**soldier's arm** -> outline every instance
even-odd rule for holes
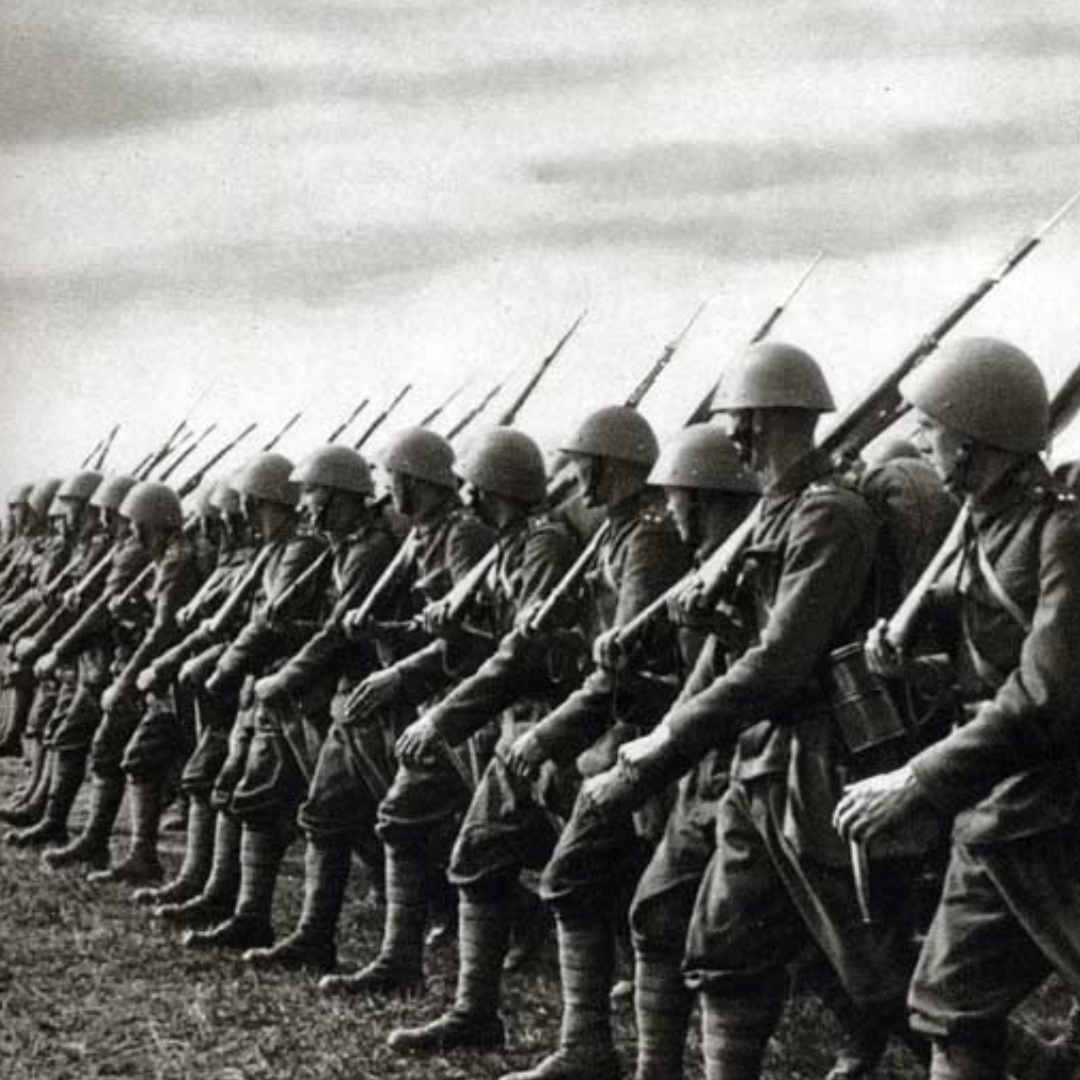
[[[712,748],[730,744],[743,730],[762,719],[781,716],[809,692],[815,694],[818,677],[829,652],[865,597],[874,558],[876,528],[861,500],[858,509],[845,501],[841,494],[827,493],[809,495],[794,516],[773,608],[756,644],[749,647],[713,684],[675,706],[662,721],[670,737],[670,748],[690,765]]]
[[[950,814],[976,802],[1005,777],[1039,765],[1075,758],[1079,741],[1076,717],[1076,697],[1080,674],[1080,516],[1072,510],[1053,513],[1043,530],[1040,543],[1039,592],[1030,632],[1025,636],[1018,664],[992,699],[982,703],[973,719],[915,757],[910,764],[923,790],[938,807]]]
[[[301,693],[322,678],[332,673],[344,653],[358,648],[357,643],[350,641],[343,629],[339,613],[335,610],[323,627],[278,671],[278,677],[286,691],[294,696]],[[362,598],[367,594],[393,558],[397,547],[397,542],[388,532],[376,531],[364,543],[354,545],[349,554],[342,576],[341,597]]]
[[[239,685],[244,676],[287,654],[296,644],[290,623],[309,616],[322,590],[322,582],[314,580],[309,588],[301,589],[282,610],[275,611],[273,622],[260,613],[253,615],[223,653],[218,663],[217,672],[219,680],[229,685]],[[324,550],[324,544],[311,537],[300,537],[289,542],[274,576],[273,590],[268,599],[271,603],[275,596],[282,596]]]
[[[199,574],[194,554],[189,548],[184,547],[167,553],[157,573],[152,621],[118,679],[121,684],[133,685],[139,672],[158,655],[177,642],[180,635],[176,617],[178,611],[194,594],[199,584]]]

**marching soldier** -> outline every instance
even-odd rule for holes
[[[824,951],[850,997],[868,1014],[890,1024],[901,1023],[911,935],[905,920],[906,868],[896,866],[881,890],[890,900],[889,916],[871,926],[861,922],[847,851],[829,824],[847,762],[822,682],[832,650],[856,638],[868,624],[879,523],[867,500],[813,451],[817,417],[834,406],[819,365],[803,350],[775,342],[750,347],[726,373],[715,406],[731,415],[732,437],[765,489],[746,547],[733,599],[751,644],[696,695],[684,696],[651,733],[620,748],[619,767],[592,782],[589,795],[598,812],[611,814],[686,772],[711,751],[735,745],[730,784],[717,806],[717,845],[696,898],[684,964],[691,987],[699,990],[703,1008],[706,1075],[711,1080],[758,1077],[764,1051],[782,1011],[789,965],[810,940]]]
[[[521,615],[543,599],[564,576],[580,551],[578,539],[564,522],[541,509],[546,493],[546,475],[538,446],[521,432],[497,427],[477,442],[459,465],[469,503],[497,535],[497,557],[489,577],[490,600],[489,623],[498,648],[440,702],[407,727],[396,745],[399,759],[409,770],[432,764],[442,755],[461,770],[463,788],[475,782],[453,750],[500,716],[506,742],[554,705],[565,663],[553,653],[553,642],[530,638],[512,628]],[[395,1031],[389,1040],[394,1049],[436,1050],[456,1046],[502,1046],[505,1034],[496,1008],[515,888],[522,866],[523,843],[541,854],[531,862],[540,865],[554,838],[545,810],[529,796],[522,798],[504,770],[495,771],[493,758],[473,796],[451,857],[449,879],[459,890],[459,973],[457,1002],[451,1011],[425,1027]],[[560,801],[558,791],[547,792],[550,806]],[[438,617],[434,628],[441,633],[450,631]]]
[[[616,912],[609,901],[637,877],[638,839],[629,819],[609,821],[590,813],[588,800],[580,797],[543,876],[544,893],[568,912],[558,923],[564,1018],[559,1051],[524,1077],[590,1077],[617,1074],[607,1012],[612,977]],[[681,979],[683,949],[694,897],[714,845],[714,808],[727,783],[728,754],[715,749],[682,781],[661,841],[638,885],[631,914],[635,955],[635,1011],[638,1030],[638,1080],[674,1080],[682,1075],[682,1057],[692,1000]],[[664,488],[672,518],[696,562],[701,563],[749,513],[761,488],[755,476],[740,462],[732,442],[713,424],[695,424],[684,430],[663,450],[648,481]],[[724,645],[698,627],[678,631],[685,666],[692,666],[692,674],[680,694],[691,697],[722,670]],[[550,747],[560,734],[564,759],[595,736],[595,724],[574,731],[584,718],[575,706],[586,691],[576,695],[535,729],[534,739]],[[617,681],[631,665],[638,670],[645,648],[628,657],[614,649],[614,634],[593,651],[615,670],[600,669],[589,681],[595,693],[605,681]],[[663,714],[672,697],[653,692],[638,711],[647,722]],[[574,930],[600,957],[575,948]]]
[[[928,600],[926,615],[939,615],[955,630],[954,662],[965,716],[961,725],[898,769],[852,784],[836,809],[835,820],[842,836],[877,849],[898,831],[909,831],[928,813],[953,819],[952,846],[942,896],[920,956],[908,998],[914,1027],[932,1037],[934,1080],[990,1080],[1005,1076],[1007,1019],[1011,1010],[1055,968],[1075,989],[1080,987],[1080,847],[1076,835],[1080,821],[1075,698],[1080,666],[1080,521],[1074,497],[1053,481],[1038,455],[1048,443],[1049,409],[1045,385],[1036,365],[1020,350],[1001,340],[975,337],[948,345],[900,385],[902,394],[918,411],[921,436],[934,467],[971,509],[959,552]],[[883,673],[901,672],[904,658],[893,649],[883,625],[868,638],[868,655]]]
[[[350,645],[340,625],[346,607],[376,581],[393,556],[397,543],[383,508],[373,500],[374,489],[368,465],[356,451],[330,444],[314,452],[293,471],[290,482],[301,486],[301,500],[311,525],[329,541],[328,553],[306,578],[329,560],[330,570],[306,584],[298,578],[297,589],[308,588],[312,616],[323,595],[330,611],[318,631],[283,663],[263,672],[255,683],[254,728],[243,774],[232,793],[231,810],[242,823],[240,892],[233,916],[207,932],[190,934],[185,943],[192,948],[222,947],[240,949],[270,945],[272,900],[281,860],[292,837],[296,810],[306,791],[322,739],[343,698],[376,661],[371,646]],[[218,672],[229,668],[228,652],[218,664]],[[282,617],[274,607],[270,622]]]
[[[436,687],[455,677],[442,650],[422,634],[425,647],[408,649],[417,643],[397,633],[392,648],[407,655],[353,687],[343,709],[337,709],[297,819],[307,839],[303,908],[295,931],[271,948],[252,950],[243,958],[255,967],[335,967],[337,926],[348,880],[352,852],[360,840],[372,836],[379,813],[378,834],[384,845],[387,900],[385,965],[381,985],[399,970],[397,956],[416,907],[423,909],[433,876],[442,866],[433,856],[449,797],[451,818],[461,800],[461,782],[449,766],[410,772],[406,806],[422,809],[415,822],[394,828],[392,801],[378,802],[386,793],[392,743],[398,733],[397,718],[405,702],[432,699]],[[422,427],[398,432],[381,458],[395,508],[413,526],[380,598],[364,597],[364,606],[381,614],[411,590],[422,601],[437,601],[469,571],[495,540],[491,531],[463,506],[457,494],[453,449],[444,437]],[[345,615],[345,632],[354,637],[380,636],[380,623],[370,617],[358,621]],[[374,970],[334,981],[331,986],[375,990]],[[286,681],[293,679],[303,653],[276,676]],[[359,651],[335,629],[335,639],[340,650]],[[422,947],[423,917],[421,913],[417,941],[409,950]],[[363,713],[363,727],[354,722]]]

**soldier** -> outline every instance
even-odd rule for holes
[[[231,481],[241,498],[243,511],[260,546],[255,561],[208,626],[203,651],[186,659],[177,678],[198,693],[203,730],[196,750],[185,766],[182,783],[196,804],[204,797],[215,814],[211,824],[203,819],[197,833],[198,852],[191,852],[191,858],[203,865],[209,859],[210,869],[201,892],[187,900],[163,903],[154,909],[154,916],[176,926],[203,926],[220,922],[233,912],[240,886],[241,826],[232,809],[232,794],[245,769],[255,729],[256,705],[252,688],[257,676],[269,672],[305,640],[298,623],[314,612],[321,581],[300,582],[310,566],[326,550],[323,541],[300,530],[298,517],[299,489],[290,479],[294,466],[284,455],[266,451],[250,460]]]
[[[226,643],[214,643],[210,620],[241,585],[257,554],[250,527],[242,515],[240,495],[223,480],[213,484],[200,508],[200,528],[209,542],[216,536],[216,564],[196,595],[178,613],[178,624],[189,633],[180,643],[158,657],[138,675],[139,689],[160,693],[171,685],[174,696],[189,698],[193,714],[195,751],[185,766],[179,784],[188,803],[184,857],[176,877],[162,886],[146,886],[132,895],[137,903],[158,905],[182,903],[199,895],[207,882],[213,850],[215,812],[209,803],[213,777],[224,760],[227,749],[227,730],[236,712],[236,702],[226,705],[224,717],[220,701],[207,695],[201,681],[179,680],[180,671],[187,661],[199,657],[204,664],[221,656]],[[213,520],[214,530],[206,530],[206,519]],[[217,763],[207,768],[208,759]]]
[[[610,901],[637,877],[642,851],[630,818],[608,821],[590,813],[588,801],[580,797],[541,882],[545,896],[559,909],[559,943],[564,1015],[559,1051],[519,1077],[599,1077],[618,1074],[607,1012],[612,980],[616,919],[623,915]],[[680,971],[692,901],[713,848],[715,802],[727,784],[727,754],[713,750],[682,782],[661,841],[635,893],[633,913],[639,1080],[671,1080],[682,1075],[682,1055],[691,1004]],[[756,477],[740,462],[731,441],[713,424],[696,424],[682,431],[662,452],[648,480],[663,487],[678,533],[699,564],[731,533],[752,508],[760,488]],[[659,651],[657,636],[631,658],[615,648],[615,634],[607,633],[593,651],[603,664],[580,691],[526,737],[566,760],[595,736],[597,725],[581,708],[590,692],[600,700],[604,684],[623,680],[640,694],[640,676],[628,679],[628,671],[640,672],[646,655]],[[695,665],[682,694],[688,696],[705,686],[722,666],[724,647],[697,628],[678,632],[685,666]],[[652,691],[640,702],[639,717],[648,722],[663,714],[675,694]],[[608,767],[612,757],[583,770],[588,776]],[[676,574],[681,563],[676,551],[668,555]],[[669,574],[657,577],[657,583],[672,583]],[[635,729],[623,727],[624,742]]]
[[[953,819],[952,846],[941,901],[924,943],[908,998],[915,1027],[932,1037],[932,1076],[938,1080],[1004,1078],[1007,1019],[1013,1008],[1055,968],[1076,989],[1080,984],[1080,846],[1077,842],[1080,796],[1076,761],[1075,696],[1080,667],[1080,521],[1074,497],[1053,481],[1038,455],[1048,443],[1049,409],[1043,376],[1025,353],[1001,340],[974,337],[948,345],[900,385],[902,394],[918,411],[920,434],[932,463],[950,487],[966,499],[971,513],[959,552],[928,600],[926,615],[941,615],[956,632],[954,661],[965,721],[902,767],[850,785],[836,809],[835,822],[842,836],[878,849],[897,831],[909,831],[928,813]],[[881,671],[901,672],[904,658],[893,649],[881,624],[868,638],[868,654]]]
[[[765,1047],[781,1015],[789,965],[809,941],[816,942],[834,967],[846,991],[866,1013],[890,1024],[900,1023],[911,936],[904,913],[908,867],[881,867],[882,891],[889,899],[889,916],[871,926],[861,922],[846,848],[829,826],[846,761],[822,681],[832,650],[858,636],[869,621],[879,524],[868,501],[813,450],[818,415],[833,408],[832,398],[817,362],[794,346],[773,342],[752,346],[726,371],[715,405],[731,415],[732,438],[765,488],[731,599],[751,644],[695,695],[683,696],[652,733],[619,748],[619,768],[591,782],[590,795],[599,813],[612,813],[688,771],[710,751],[735,745],[730,784],[717,807],[717,844],[696,899],[684,965],[691,987],[700,990],[708,1080],[759,1077]]]
[[[30,672],[36,661],[76,618],[74,604],[65,603],[60,593],[65,582],[78,580],[98,563],[109,546],[110,535],[102,517],[103,512],[92,500],[102,481],[101,473],[85,469],[71,477],[59,488],[54,501],[64,517],[64,530],[74,539],[69,560],[45,587],[37,612],[23,623],[13,649],[16,664],[25,672]],[[8,835],[8,841],[17,846],[33,846],[66,840],[66,811],[60,815],[60,803],[54,802],[52,815],[48,813],[49,792],[54,784],[59,788],[63,783],[57,775],[60,767],[51,744],[52,736],[71,708],[81,708],[86,685],[78,664],[71,664],[59,675],[57,700],[49,713],[37,713],[38,724],[26,726],[26,740],[38,743],[37,752],[44,762],[39,793],[31,797],[21,817],[25,829]]]
[[[303,908],[295,931],[271,948],[248,951],[243,958],[255,967],[334,967],[337,927],[349,873],[352,851],[362,839],[370,857],[370,843],[379,810],[379,836],[386,846],[388,967],[397,972],[396,950],[417,906],[423,909],[433,866],[432,857],[449,793],[451,818],[461,799],[461,783],[448,766],[411,773],[407,806],[421,810],[410,834],[408,824],[396,830],[377,804],[386,793],[387,743],[396,739],[397,702],[431,700],[435,687],[454,678],[441,649],[421,647],[352,688],[351,682],[342,686],[350,692],[344,709],[335,709],[334,722],[322,746],[309,789],[297,819],[307,838]],[[413,531],[396,560],[393,579],[377,606],[380,613],[412,589],[425,601],[435,601],[461,580],[494,541],[494,535],[458,500],[453,448],[442,436],[424,428],[410,428],[395,435],[382,458],[395,508],[412,525]],[[345,632],[369,640],[380,633],[380,624],[369,618],[360,623],[346,615]],[[373,989],[375,981],[370,970],[362,980],[353,975],[337,981],[339,987]],[[351,717],[370,712],[378,721],[357,729]],[[276,678],[294,680],[300,654]],[[338,649],[360,651],[357,645],[350,646],[335,628]],[[394,648],[403,651],[407,642],[395,634]]]
[[[577,752],[598,738],[614,717],[631,724],[648,699],[672,692],[645,676],[613,679],[595,677],[554,714],[557,719],[517,726],[503,753],[489,765],[456,844],[450,878],[460,889],[462,909],[459,991],[452,1010],[424,1028],[398,1030],[391,1037],[391,1045],[400,1050],[438,1050],[475,1043],[477,1037],[500,1045],[504,1037],[498,1010],[501,974],[506,946],[508,888],[526,864],[538,868],[548,859],[557,836],[556,819],[567,818],[579,779],[574,763]],[[605,532],[595,558],[593,576],[598,622],[603,629],[630,618],[681,575],[688,561],[671,522],[645,489],[646,478],[658,454],[656,439],[647,422],[633,409],[613,406],[588,416],[563,451],[569,454],[586,504],[605,511]],[[588,961],[605,958],[607,939],[595,948],[594,923],[576,910],[568,921],[560,910],[560,939],[571,938],[580,951],[591,949]],[[527,642],[538,633],[529,629],[530,612],[526,611],[517,634]],[[654,668],[663,671],[671,651],[659,650]]]
[[[188,947],[244,949],[272,944],[271,917],[273,894],[282,858],[291,839],[296,810],[305,793],[330,716],[375,661],[371,647],[350,646],[340,626],[345,608],[373,585],[392,558],[397,544],[382,506],[372,500],[374,489],[368,465],[353,449],[329,445],[309,456],[291,475],[291,483],[301,485],[301,498],[311,524],[329,540],[330,572],[319,579],[311,576],[312,608],[325,593],[323,626],[282,664],[263,671],[255,684],[254,728],[242,775],[231,794],[230,810],[242,823],[240,892],[234,913],[213,929],[187,936]],[[270,622],[283,619],[284,596],[272,609]],[[218,673],[229,670],[228,652],[218,663]]]

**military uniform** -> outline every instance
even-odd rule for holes
[[[975,502],[959,563],[936,591],[935,605],[958,631],[955,668],[968,719],[947,737],[916,756],[910,764],[923,792],[941,813],[954,818],[952,853],[939,906],[922,951],[909,996],[914,1026],[946,1042],[957,1035],[983,1045],[992,1057],[999,1056],[1006,1014],[1054,968],[1076,988],[1080,987],[1080,913],[1075,886],[1080,877],[1080,808],[1074,712],[1080,665],[1080,517],[1073,498],[1056,489],[1040,461],[1028,460]]]

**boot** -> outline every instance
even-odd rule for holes
[[[98,869],[108,865],[109,857],[109,840],[123,798],[125,785],[122,778],[110,776],[96,776],[91,791],[91,802],[88,818],[79,836],[66,846],[47,850],[42,857],[43,864],[50,869],[58,869],[79,864],[87,864]]]
[[[428,875],[425,861],[402,848],[387,846],[385,853],[386,908],[383,939],[378,957],[355,974],[330,976],[320,981],[320,991],[329,994],[354,995],[367,994],[412,996],[423,989],[423,958],[428,886]]]
[[[205,798],[193,795],[189,801],[186,844],[183,862],[177,876],[165,885],[138,889],[133,895],[135,902],[144,905],[179,904],[196,897],[201,893],[209,876],[214,853],[215,818],[216,813]]]
[[[0,820],[16,827],[23,828],[36,824],[43,816],[46,808],[50,781],[49,756],[39,739],[28,740],[31,751],[31,771],[29,777],[23,786],[9,802],[0,808]]]
[[[3,706],[3,718],[0,724],[0,758],[7,757],[17,758],[23,755],[23,735],[32,705],[33,693],[33,681],[21,675],[13,684],[0,688],[0,700]]]
[[[286,969],[309,968],[319,971],[332,970],[336,965],[336,933],[350,871],[351,851],[347,844],[319,844],[309,839],[305,852],[304,900],[299,922],[293,933],[270,948],[251,950],[244,954],[243,960],[256,969]]]
[[[783,976],[771,978],[763,973],[754,989],[733,996],[704,992],[700,994],[702,1010],[702,1044],[705,1062],[705,1080],[760,1080],[764,1055],[770,1038],[778,1023],[782,1007],[785,987]]]
[[[281,862],[286,848],[285,841],[278,831],[255,829],[246,825],[242,827],[240,855],[240,890],[235,912],[232,917],[209,931],[190,931],[184,938],[185,947],[197,950],[222,948],[240,950],[269,947],[273,942],[271,915],[273,897]]]
[[[634,1003],[637,1034],[637,1065],[635,1080],[681,1080],[683,1073],[683,1060],[693,1002],[693,996],[684,983],[681,971],[681,956],[656,954],[647,956],[636,954],[634,976]]]
[[[216,819],[212,863],[209,876],[201,894],[185,902],[164,904],[154,909],[153,915],[165,923],[179,927],[198,928],[212,926],[227,918],[235,906],[240,884],[240,859],[241,825],[233,816],[224,811],[218,811]]]
[[[615,1080],[622,1072],[614,1049],[610,1019],[610,994],[614,979],[615,943],[609,921],[590,917],[568,917],[560,915],[557,920],[560,972],[563,1001],[563,1012],[558,1049],[531,1069],[507,1074],[502,1080]]]
[[[28,847],[65,844],[68,839],[67,824],[71,809],[77,796],[85,774],[85,764],[81,758],[54,753],[45,811],[40,821],[35,825],[9,836],[9,842],[18,847]]]
[[[161,811],[161,797],[160,782],[153,780],[133,780],[129,786],[129,807],[131,823],[131,840],[128,852],[124,859],[111,867],[91,872],[86,880],[95,883],[121,883],[138,885],[160,880],[164,872],[158,856],[158,828]]]
[[[173,801],[167,813],[162,816],[161,830],[167,832],[186,832],[188,828],[190,812],[193,798],[187,794],[182,792]]]
[[[513,973],[522,970],[536,957],[550,939],[553,926],[551,913],[535,894],[525,889],[519,888],[511,934],[511,941],[504,964],[504,972]]]
[[[459,906],[459,968],[455,1002],[450,1011],[430,1023],[418,1027],[395,1029],[387,1039],[391,1050],[403,1053],[439,1053],[459,1047],[486,1048],[502,1048],[505,1044],[505,1029],[498,1011],[501,994],[501,976],[509,935],[508,895],[479,896],[463,892]]]

